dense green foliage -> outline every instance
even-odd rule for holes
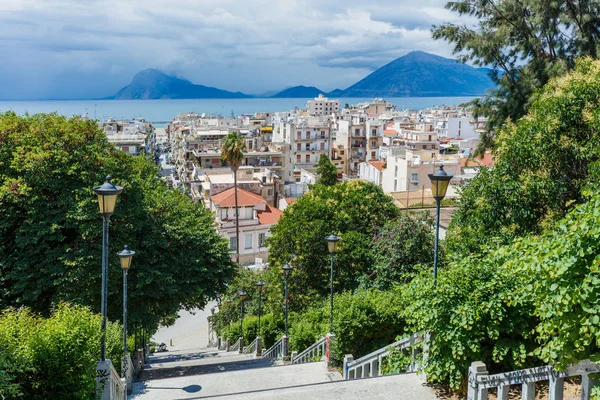
[[[319,178],[317,182],[319,184],[330,186],[334,185],[338,183],[337,176],[337,170],[326,154],[321,154],[318,164],[317,171]]]
[[[334,290],[340,292],[358,287],[360,277],[372,270],[374,259],[373,250],[373,240],[379,228],[399,215],[399,210],[393,203],[392,198],[384,194],[382,190],[373,184],[357,180],[353,180],[332,186],[317,185],[287,208],[276,226],[271,229],[273,235],[268,241],[270,248],[269,262],[270,266],[265,280],[273,286],[277,285],[281,288],[283,280],[281,266],[289,261],[294,267],[290,281],[290,306],[296,310],[310,304],[311,300],[328,294],[330,285],[329,280],[330,255],[327,249],[326,237],[334,232],[341,237],[335,259]]]
[[[233,274],[235,266],[230,258],[227,244],[213,228],[213,215],[177,191],[169,190],[158,177],[156,166],[140,157],[136,158],[115,149],[94,122],[48,114],[20,117],[12,113],[0,114],[0,308],[26,306],[47,316],[53,305],[63,300],[90,306],[96,312],[100,310],[102,223],[93,186],[102,184],[106,175],[113,175],[115,183],[124,187],[111,220],[108,289],[108,319],[119,320],[122,314],[122,274],[116,253],[126,244],[136,252],[129,273],[129,329],[142,325],[152,332],[161,321],[171,320],[180,308],[203,307],[207,300],[216,296]]]
[[[458,211],[454,214],[448,237],[448,249],[452,256],[458,258],[500,245],[510,243],[514,238],[531,233],[539,233],[545,225],[563,216],[571,205],[582,201],[582,189],[585,185],[596,181],[599,150],[598,122],[600,118],[600,65],[587,59],[578,62],[574,71],[566,77],[551,81],[536,96],[528,115],[514,124],[508,124],[499,133],[494,154],[495,162],[493,169],[484,169],[461,192]]]
[[[493,133],[509,119],[515,121],[527,113],[530,103],[530,98],[536,89],[544,86],[551,78],[560,76],[573,67],[575,59],[582,56],[597,58],[600,41],[600,2],[585,0],[570,1],[514,0],[484,1],[459,0],[447,2],[446,7],[462,16],[474,17],[479,21],[475,28],[469,21],[459,25],[448,23],[433,27],[433,38],[442,39],[454,44],[454,51],[462,60],[491,69],[491,77],[499,86],[485,98],[476,100],[476,112],[488,117],[488,132],[482,136],[482,145],[488,147],[493,144]]]
[[[96,385],[95,376],[96,365],[100,352],[101,334],[100,329],[101,317],[91,312],[88,308],[61,303],[53,311],[51,316],[46,319],[25,308],[4,310],[0,315],[0,358],[4,364],[0,370],[0,398],[47,399],[51,398],[70,399],[92,399]],[[122,325],[109,323],[107,329],[107,358],[112,360],[116,370],[120,371],[122,348]]]

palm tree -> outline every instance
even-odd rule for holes
[[[243,160],[243,151],[246,149],[244,137],[236,132],[230,132],[223,141],[221,146],[222,160],[228,162],[233,173],[234,181],[235,212],[236,224],[235,223],[236,230],[236,262],[239,262],[239,244],[240,240],[239,235],[238,197],[237,190],[237,172]]]

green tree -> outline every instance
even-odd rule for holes
[[[283,274],[280,267],[289,261],[295,268],[290,279],[290,303],[292,307],[301,308],[320,296],[329,294],[329,276],[330,256],[327,249],[326,237],[333,232],[341,236],[335,263],[334,288],[338,292],[358,287],[360,277],[371,270],[374,261],[373,240],[379,228],[399,215],[399,210],[394,204],[392,198],[384,194],[378,186],[362,181],[354,180],[331,186],[317,185],[287,208],[276,226],[271,229],[273,236],[267,240],[270,246],[269,263],[270,267],[266,274],[268,284],[272,287],[280,287],[272,299],[278,304],[283,304]]]
[[[136,158],[115,149],[94,122],[48,114],[20,117],[12,113],[0,114],[0,308],[26,306],[47,316],[53,305],[65,301],[86,305],[98,312],[100,308],[102,239],[102,223],[93,186],[103,183],[105,175],[112,175],[116,183],[124,187],[111,220],[108,291],[108,319],[119,320],[122,314],[122,273],[116,253],[126,244],[136,252],[129,274],[129,329],[139,325],[152,332],[160,322],[170,320],[182,308],[202,307],[224,289],[236,268],[230,257],[226,241],[215,231],[213,215],[181,193],[168,189],[159,177],[157,167],[142,158]]]
[[[223,142],[221,146],[222,159],[227,162],[228,162],[232,171],[234,179],[235,216],[236,222],[236,262],[239,262],[239,249],[240,245],[239,228],[237,181],[237,172],[243,160],[243,152],[246,148],[244,137],[236,132],[230,132]]]
[[[600,2],[585,0],[548,2],[540,0],[462,0],[448,2],[446,7],[462,16],[475,17],[479,22],[474,28],[469,21],[459,25],[448,23],[433,27],[433,38],[442,39],[454,44],[454,52],[463,61],[469,61],[476,65],[491,68],[491,77],[498,86],[482,99],[473,102],[475,113],[487,116],[487,130],[482,136],[482,147],[492,147],[494,134],[508,119],[515,121],[527,113],[531,97],[535,90],[545,85],[551,78],[559,76],[574,67],[574,59],[583,56],[598,57],[600,33]]]
[[[514,238],[532,233],[538,233],[551,222],[561,218],[572,205],[583,201],[582,189],[592,182],[597,182],[598,173],[597,163],[600,147],[597,125],[600,118],[600,63],[587,59],[578,60],[575,70],[563,77],[552,80],[536,94],[527,116],[516,122],[508,124],[500,130],[494,152],[495,162],[493,169],[484,169],[462,190],[458,209],[454,214],[448,233],[447,248],[453,257],[460,257],[511,242]]]
[[[329,186],[336,185],[334,184],[338,183],[337,176],[337,170],[326,154],[321,154],[318,164],[317,173],[319,176],[317,183]]]
[[[402,213],[398,218],[385,224],[378,232],[374,244],[375,264],[372,272],[365,283],[369,286],[384,290],[388,289],[397,283],[409,281],[419,265],[433,266],[434,246],[434,235],[433,231],[434,221],[430,213],[420,213],[414,214]]]

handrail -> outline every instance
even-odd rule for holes
[[[312,362],[314,358],[320,355],[320,359],[324,359],[326,351],[325,349],[326,345],[326,337],[322,337],[322,338],[297,355],[292,358],[292,364],[298,364],[303,363]]]
[[[280,339],[272,346],[262,354],[262,358],[278,358],[283,355],[283,345],[284,337]]]
[[[522,385],[521,399],[533,399],[535,395],[535,382],[548,381],[549,399],[562,399],[563,395],[565,378],[573,376],[581,376],[581,399],[589,399],[591,390],[596,381],[588,375],[600,373],[600,365],[586,359],[570,366],[563,371],[558,371],[549,365],[497,374],[489,375],[484,362],[473,362],[469,368],[468,385],[468,398],[478,400],[487,399],[488,390],[496,387],[498,399],[508,398],[508,392],[511,385]]]
[[[106,358],[106,360],[98,362],[96,369],[96,380],[97,390],[101,398],[105,398],[119,400],[126,400],[127,395],[126,392],[126,384],[119,376],[110,360]]]
[[[258,335],[254,340],[254,341],[244,348],[242,353],[244,354],[248,354],[256,349],[257,343],[259,339]]]
[[[424,332],[422,331],[409,336],[368,354],[355,360],[352,359],[352,356],[346,356],[344,363],[344,379],[354,379],[378,376],[381,374],[381,368],[382,360],[390,355],[394,350],[398,349],[402,350],[413,347],[411,364],[408,372],[412,372],[416,370],[415,355],[416,357],[416,349],[412,346],[424,341]]]
[[[240,336],[234,345],[230,346],[229,352],[230,351],[239,351],[242,339]]]

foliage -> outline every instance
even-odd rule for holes
[[[373,250],[373,239],[379,228],[399,215],[399,210],[393,203],[392,198],[384,194],[382,190],[373,184],[357,180],[353,180],[332,186],[316,185],[308,192],[285,210],[277,225],[271,229],[273,236],[267,240],[270,247],[269,267],[264,278],[272,288],[283,285],[283,272],[280,266],[289,262],[294,266],[290,280],[290,307],[294,310],[303,309],[319,298],[328,294],[330,286],[330,256],[328,252],[326,239],[333,231],[341,237],[335,259],[334,289],[337,293],[357,287],[361,276],[368,273],[372,268],[374,259]],[[278,304],[283,304],[282,291],[277,291],[281,297],[273,300]]]
[[[374,247],[375,260],[374,269],[366,285],[380,289],[388,289],[396,283],[408,281],[419,264],[433,265],[434,247],[434,235],[433,231],[434,221],[429,212],[411,214],[403,213],[396,219],[387,223],[381,228],[376,237]]]
[[[336,335],[332,351],[333,359],[339,364],[343,359],[345,354],[352,354],[356,359],[393,342],[396,336],[404,331],[404,322],[401,315],[402,308],[400,298],[394,292],[373,290],[358,290],[354,292],[345,292],[334,296],[334,312],[333,331]],[[321,304],[291,318],[290,339],[290,349],[297,351],[302,351],[327,333],[329,326],[329,300],[324,300]]]
[[[6,357],[5,362],[9,364],[8,374],[13,376],[10,388],[0,386],[0,398],[17,397],[31,399],[65,398],[78,399],[89,399],[95,389],[95,371],[100,352],[101,334],[100,328],[101,318],[85,307],[61,303],[53,311],[51,316],[45,319],[26,308],[4,310],[0,316],[0,351]],[[116,370],[120,372],[120,364],[122,352],[122,325],[109,323],[107,329],[107,358],[111,359]],[[0,376],[4,375],[1,368]]]
[[[531,233],[537,233],[565,214],[571,205],[582,201],[581,189],[591,182],[596,182],[598,175],[595,165],[599,152],[598,122],[600,118],[600,63],[586,59],[578,61],[574,71],[563,78],[552,80],[536,96],[528,115],[514,124],[508,124],[500,131],[494,155],[495,161],[493,169],[483,168],[479,173],[461,192],[458,211],[454,213],[448,234],[448,251],[458,258],[509,243],[515,238]]]
[[[321,154],[318,164],[317,173],[319,177],[317,184],[321,184],[323,185],[330,186],[334,185],[338,183],[337,174],[337,170],[326,154]]]
[[[167,321],[182,308],[203,307],[207,300],[220,292],[235,270],[226,243],[214,229],[212,214],[186,196],[167,188],[158,177],[157,167],[143,158],[131,156],[115,149],[94,122],[48,114],[19,117],[12,113],[0,114],[0,308],[11,306],[29,306],[33,311],[48,315],[52,305],[64,300],[89,306],[99,313],[101,289],[102,222],[92,187],[103,183],[105,175],[112,174],[115,183],[124,187],[111,220],[108,289],[108,315],[111,320],[120,319],[122,312],[122,274],[116,253],[126,244],[136,252],[128,276],[129,310],[129,330],[141,325],[152,331],[161,321]]]
[[[489,148],[493,143],[493,133],[509,119],[515,121],[527,113],[531,96],[537,88],[544,86],[551,78],[559,76],[574,67],[574,59],[584,56],[598,57],[600,33],[600,4],[595,1],[582,1],[550,2],[539,0],[515,0],[481,1],[460,0],[447,2],[446,7],[462,16],[476,17],[480,23],[475,27],[466,22],[459,25],[448,23],[433,27],[433,38],[442,39],[454,44],[454,52],[462,60],[491,69],[491,78],[499,86],[484,98],[474,102],[476,112],[487,117],[487,133],[482,136],[482,145]]]
[[[396,347],[387,357],[383,359],[381,366],[381,375],[387,375],[398,374],[406,372],[411,364],[412,360],[411,358],[412,354],[412,349],[405,350],[407,349],[402,350]],[[400,336],[395,339],[400,340]]]

